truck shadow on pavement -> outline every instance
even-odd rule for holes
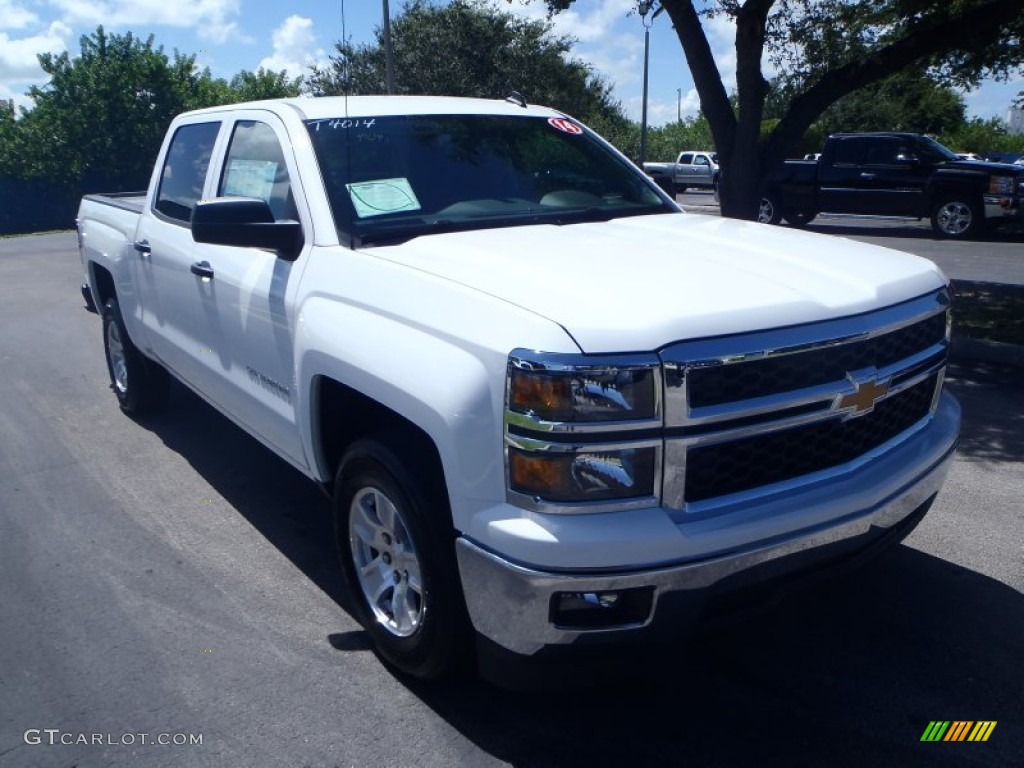
[[[1024,752],[1024,670],[1021,663],[1024,596],[994,580],[903,545],[860,572],[794,596],[769,613],[723,630],[680,642],[678,648],[608,656],[586,687],[560,692],[551,678],[542,693],[507,693],[473,682],[446,688],[416,685],[418,695],[485,752],[517,766],[669,765],[722,766],[897,766],[938,765],[1019,766]],[[984,744],[932,744],[919,741],[932,720],[996,720],[992,738]]]
[[[960,400],[964,416],[958,453],[972,460],[996,462],[1024,462],[1024,413],[1021,409],[1021,397],[1012,398],[1009,394],[1020,389],[1021,371],[1012,367],[981,363],[949,365],[946,380],[947,385]]]
[[[1021,766],[1024,753],[1024,596],[1009,585],[903,545],[859,571],[792,595],[771,611],[679,642],[677,646],[606,652],[547,671],[543,682],[520,692],[503,690],[469,676],[446,684],[400,681],[483,752],[510,765],[561,768],[565,766],[810,765],[837,767],[936,765]],[[177,384],[169,413],[144,424],[187,461],[256,529],[343,609],[349,605],[337,569],[328,501],[313,484]],[[949,377],[968,414],[961,451],[974,459],[1020,462],[1024,456],[1021,413],[1006,414],[1005,386],[1013,372],[954,366]],[[920,738],[932,720],[994,720],[998,723],[987,743],[921,743]],[[357,629],[324,637],[340,654],[365,652],[369,643]]]

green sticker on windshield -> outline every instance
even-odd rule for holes
[[[403,178],[393,178],[347,184],[345,184],[358,217],[364,218],[400,212],[420,210],[421,206],[407,179]]]

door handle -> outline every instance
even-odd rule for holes
[[[138,240],[133,243],[134,248],[141,256],[145,256],[151,254],[151,247],[148,240]]]
[[[200,261],[192,264],[190,268],[191,273],[200,277],[206,280],[212,280],[214,276],[214,271],[208,261]]]
[[[865,179],[872,179],[876,178],[876,174],[872,173],[871,173],[864,172],[860,173],[860,178]]]

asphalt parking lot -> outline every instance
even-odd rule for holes
[[[379,663],[349,615],[335,567],[326,502],[316,488],[182,387],[175,387],[169,411],[145,423],[121,416],[108,389],[98,318],[84,311],[78,291],[81,277],[73,233],[0,240],[0,606],[0,766],[538,766],[1023,766],[1024,760],[1024,395],[1018,368],[952,365],[948,385],[963,401],[965,422],[960,452],[936,505],[908,541],[871,567],[793,596],[771,612],[656,652],[603,658],[575,688],[512,693],[469,678],[435,686],[404,683]],[[985,743],[921,743],[922,732],[934,720],[997,721]],[[179,734],[202,744],[174,744]]]

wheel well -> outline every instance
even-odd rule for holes
[[[446,493],[442,463],[435,443],[427,433],[408,419],[364,394],[332,379],[320,376],[314,387],[314,401],[318,408],[315,437],[325,466],[332,478],[347,447],[358,439],[386,433],[399,438],[402,445],[396,445],[403,453],[414,452],[423,462],[417,466],[408,468],[435,483]]]
[[[94,289],[98,296],[98,309],[102,309],[108,299],[116,298],[116,293],[114,281],[109,271],[93,262],[90,263],[93,280]]]

